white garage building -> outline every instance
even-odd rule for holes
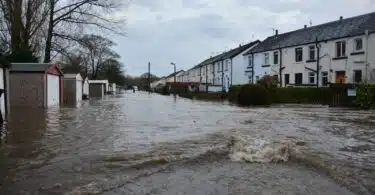
[[[62,102],[63,98],[62,85],[62,79],[63,74],[59,67],[55,64],[27,63],[13,63],[10,70],[9,95],[10,95],[9,102],[11,107],[48,107],[58,105]]]
[[[64,104],[74,104],[79,102],[82,100],[83,90],[83,84],[81,75],[78,73],[71,73],[67,74],[64,74],[63,81],[63,100]]]

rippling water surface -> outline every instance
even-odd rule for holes
[[[240,108],[226,103],[197,101],[170,96],[162,96],[140,92],[135,94],[131,93],[82,102],[78,107],[53,108],[46,110],[13,109],[9,123],[2,129],[1,138],[0,174],[1,178],[0,194],[171,194],[177,194],[181,192],[188,194],[364,194],[375,194],[375,113],[371,111],[360,111],[319,106],[284,105],[267,108]]]

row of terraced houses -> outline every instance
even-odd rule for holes
[[[176,76],[176,82],[189,83],[198,83],[205,86],[208,91],[226,90],[232,85],[251,83],[255,83],[265,75],[277,76],[281,86],[296,85],[312,85],[321,87],[329,85],[331,83],[357,83],[362,82],[375,83],[375,12],[367,14],[345,19],[341,16],[338,20],[327,23],[309,27],[305,25],[303,28],[294,31],[283,33],[278,33],[278,30],[271,36],[262,41],[257,40],[204,60],[197,65],[186,71],[179,72]]]

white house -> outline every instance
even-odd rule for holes
[[[83,84],[81,75],[78,73],[67,73],[69,74],[64,74],[64,77],[62,78],[63,82],[63,100],[64,104],[74,104],[81,101],[82,100],[83,92],[82,93],[83,88],[82,86]]]
[[[249,60],[248,64],[254,72],[249,71],[248,74],[252,74],[258,79],[265,75],[277,75],[283,86],[291,84],[294,85],[312,85],[325,86],[329,83],[355,83],[362,82],[375,83],[375,55],[370,55],[375,53],[375,12],[346,19],[342,17],[335,21],[311,27],[307,27],[294,31],[276,35],[269,37],[249,52],[245,54]]]
[[[261,41],[257,40],[238,47],[227,52],[222,53],[209,59],[205,61],[201,64],[201,83],[208,83],[208,87],[213,89],[208,91],[218,91],[218,89],[225,89],[227,92],[231,85],[235,85],[248,83],[248,78],[245,73],[245,70],[247,65],[246,58],[242,55],[244,54],[256,46]]]

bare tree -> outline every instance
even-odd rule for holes
[[[40,38],[39,36],[43,26],[47,19],[48,7],[44,0],[0,0],[0,42],[3,46],[3,51],[9,51],[13,52],[18,51],[24,49],[28,49],[32,52],[36,52],[39,48]]]
[[[57,37],[72,41],[77,41],[76,37],[71,34],[73,27],[93,27],[111,32],[122,35],[124,34],[120,27],[121,27],[124,21],[120,19],[110,19],[108,16],[122,6],[121,1],[115,0],[48,0],[50,9],[49,12],[49,20],[46,38],[44,56],[44,62],[49,62],[51,58],[53,39]]]
[[[84,37],[80,39],[80,42],[82,46],[82,52],[85,54],[87,62],[89,66],[88,68],[91,73],[91,78],[95,80],[98,76],[99,71],[103,70],[103,68],[106,64],[105,61],[109,59],[115,59],[119,58],[119,55],[115,52],[113,51],[111,47],[112,47],[116,44],[110,40],[98,35],[85,35]]]

